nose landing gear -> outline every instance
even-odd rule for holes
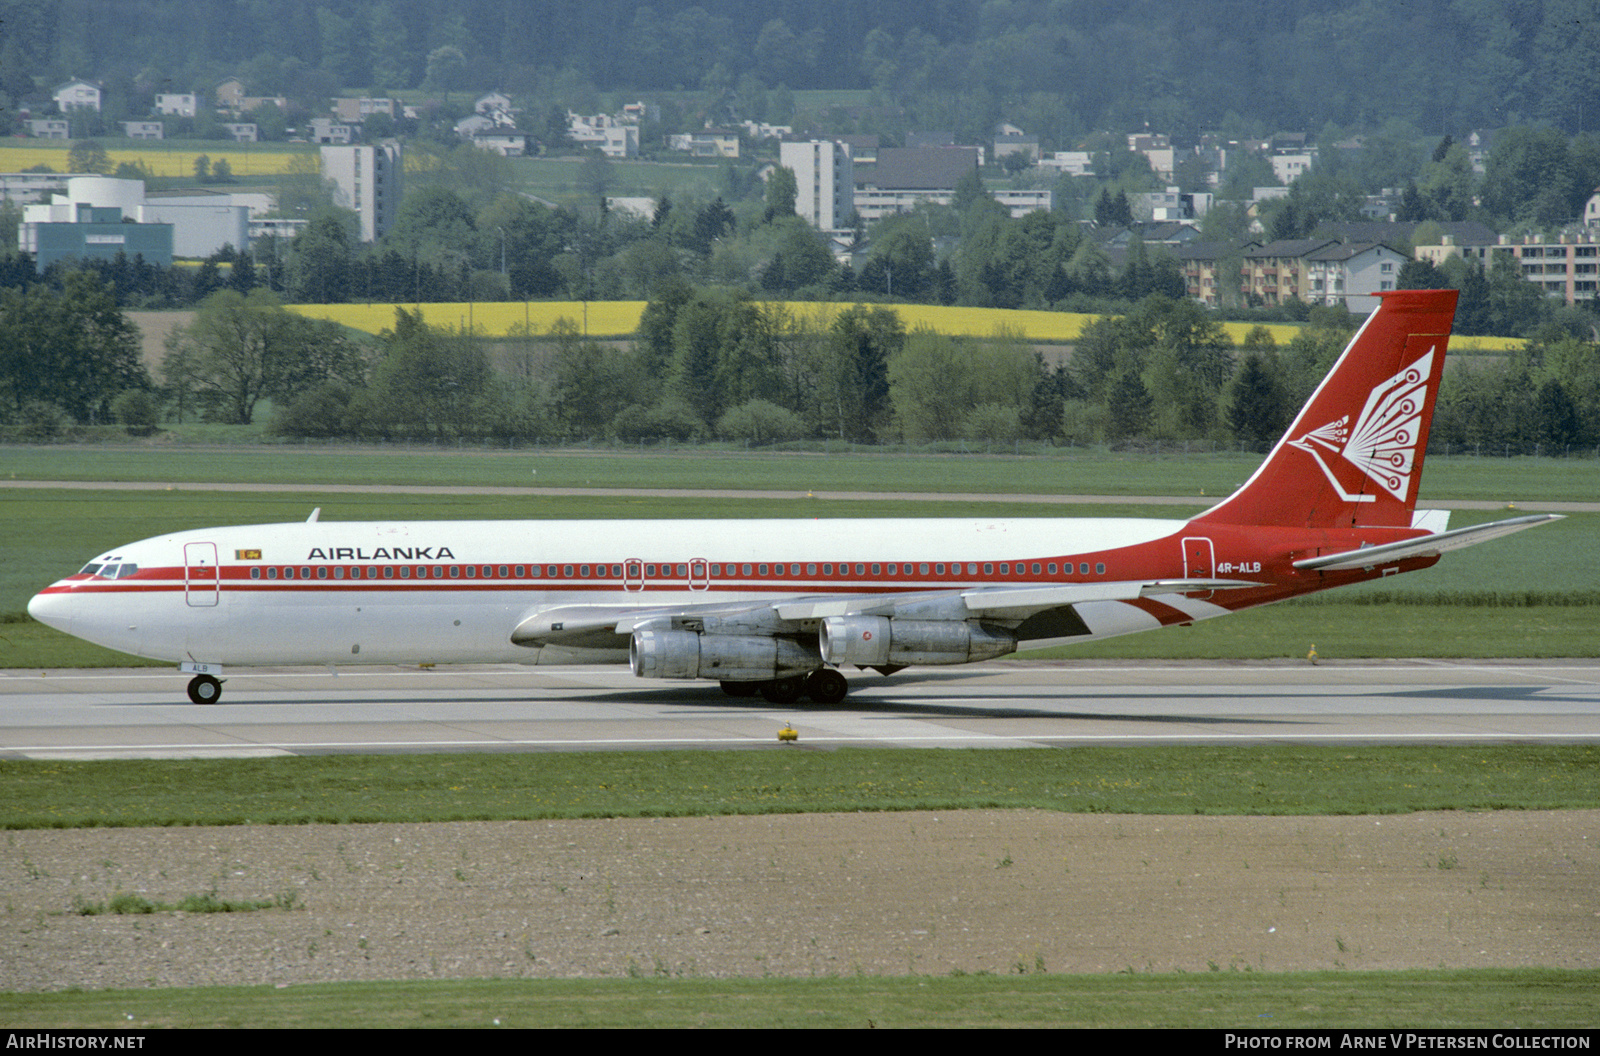
[[[220,698],[222,690],[220,680],[209,674],[201,674],[195,676],[189,683],[187,689],[188,696],[193,703],[199,705],[208,705],[215,704]]]

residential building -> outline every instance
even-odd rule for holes
[[[849,228],[854,207],[854,166],[850,151],[843,143],[829,139],[813,139],[801,141],[785,141],[780,144],[780,164],[794,172],[797,186],[796,213],[820,230],[828,233]]]
[[[2,173],[0,177],[0,201],[29,204],[46,200],[52,193],[65,193],[70,175],[53,173]]]
[[[374,114],[384,114],[391,118],[395,117],[396,111],[395,101],[391,98],[379,97],[340,97],[332,100],[332,113],[339,123],[348,124],[360,124]]]
[[[953,200],[955,188],[963,178],[978,167],[981,155],[976,147],[951,147],[947,148],[884,148],[879,151],[877,164],[859,175],[854,196],[855,211],[865,220],[872,221],[892,214],[909,211],[920,202],[948,205]]]
[[[1277,241],[1247,247],[1244,251],[1241,272],[1241,292],[1259,304],[1272,306],[1292,300],[1310,301],[1305,262],[1306,255],[1329,244],[1330,239],[1298,239]]]
[[[259,142],[259,128],[254,122],[246,123],[222,123],[221,127],[225,129],[235,142]]]
[[[160,93],[155,96],[155,112],[161,115],[194,118],[198,111],[197,96],[193,93]]]
[[[1308,302],[1330,306],[1342,304],[1353,314],[1368,315],[1378,306],[1378,300],[1373,294],[1395,289],[1400,269],[1408,259],[1404,254],[1380,243],[1351,243],[1335,242],[1307,254],[1305,265]]]
[[[1267,159],[1272,166],[1275,176],[1285,187],[1311,168],[1316,158],[1316,152],[1312,150],[1297,152],[1272,153]]]
[[[1583,212],[1582,221],[1585,226],[1600,226],[1600,188],[1597,188],[1587,201]]]
[[[687,153],[695,157],[736,158],[740,157],[740,141],[738,130],[716,127],[708,127],[701,130],[684,134],[670,136],[668,144],[671,149]]]
[[[1158,222],[1168,222],[1201,219],[1209,209],[1213,196],[1209,193],[1190,194],[1181,192],[1178,186],[1170,186],[1161,192],[1137,193],[1128,198],[1135,219]]]
[[[1172,179],[1176,164],[1176,153],[1167,134],[1128,134],[1127,139],[1129,150],[1146,158],[1156,176],[1164,180]]]
[[[65,113],[75,110],[89,110],[101,112],[101,87],[96,83],[79,79],[74,79],[54,89],[51,95],[61,113]]]
[[[288,100],[284,97],[254,97],[245,95],[243,82],[238,78],[231,78],[218,85],[214,92],[217,107],[237,114],[248,113],[263,105],[272,104],[284,111],[288,111]]]
[[[849,153],[854,167],[859,168],[876,164],[879,151],[881,147],[881,137],[875,133],[867,134],[844,134],[828,137],[834,141],[843,145]]]
[[[1092,153],[1084,151],[1054,152],[1041,158],[1038,163],[1040,169],[1051,169],[1063,175],[1077,176],[1094,175],[1094,169]]]
[[[1440,246],[1417,246],[1414,255],[1438,265],[1453,255],[1476,261],[1486,269],[1491,268],[1495,254],[1508,255],[1518,261],[1523,278],[1539,287],[1548,297],[1559,298],[1569,305],[1596,302],[1600,289],[1600,236],[1589,231],[1556,239],[1546,239],[1533,236],[1518,239],[1502,236],[1475,244],[1463,244],[1448,234]]]
[[[70,122],[62,118],[49,118],[45,119],[31,119],[26,122],[32,136],[36,138],[66,140],[71,138],[70,131]]]
[[[402,195],[403,155],[398,140],[389,139],[375,145],[344,145],[322,146],[321,151],[323,176],[335,184],[335,204],[358,213],[361,242],[373,242],[387,231],[395,219]]]
[[[1021,155],[1030,163],[1037,163],[1040,159],[1041,155],[1038,137],[1024,133],[1014,126],[1006,125],[997,132],[993,141],[993,159],[998,162],[1011,155]]]
[[[127,121],[119,122],[126,138],[140,140],[164,140],[164,123],[160,121],[148,120],[141,121]]]
[[[793,134],[792,126],[771,124],[749,120],[743,120],[738,124],[752,142],[758,142],[770,139],[780,140]]]
[[[56,262],[69,259],[115,259],[120,253],[131,259],[137,256],[160,267],[172,265],[174,226],[170,223],[139,222],[144,196],[144,182],[93,176],[69,177],[65,194],[54,194],[48,203],[25,206],[18,228],[19,249],[33,255],[38,272],[42,273]]]
[[[1019,219],[1029,213],[1037,211],[1050,211],[1053,207],[1053,191],[1049,190],[1025,189],[1019,190],[997,189],[989,191],[997,202],[1006,208],[1013,219]]]
[[[527,141],[527,134],[514,130],[488,130],[473,134],[469,141],[476,147],[506,157],[520,157],[526,155]]]
[[[637,156],[639,148],[639,129],[636,123],[620,119],[608,114],[582,115],[569,111],[567,115],[568,137],[581,146],[595,147],[608,157],[624,158]]]
[[[1229,301],[1228,290],[1239,290],[1241,247],[1233,243],[1195,240],[1180,244],[1173,251],[1184,274],[1188,297],[1208,307],[1215,308]]]
[[[639,124],[647,120],[660,122],[660,108],[655,104],[649,104],[641,100],[633,103],[625,104],[622,108],[619,116],[624,123]]]
[[[1377,300],[1369,295],[1396,288],[1399,270],[1408,258],[1396,250],[1377,242],[1342,242],[1332,239],[1299,239],[1247,245],[1241,254],[1240,292],[1244,297],[1269,306],[1297,299],[1309,304],[1336,305],[1341,303],[1352,313],[1366,315],[1376,308]]]
[[[273,218],[253,216],[249,221],[249,236],[252,246],[260,239],[271,237],[284,242],[290,241],[309,225],[309,220],[301,218]]]
[[[356,127],[348,124],[341,123],[331,118],[314,118],[309,122],[308,141],[320,144],[345,145],[354,142],[357,137]]]
[[[512,110],[512,99],[506,94],[496,91],[491,91],[479,97],[474,104],[474,112],[483,115],[492,115],[498,113],[510,114]]]

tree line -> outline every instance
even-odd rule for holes
[[[966,440],[990,443],[1200,442],[1261,448],[1277,438],[1348,341],[1356,323],[1344,310],[1318,308],[1286,346],[1258,325],[1236,347],[1216,319],[1191,302],[1152,293],[1125,312],[1091,320],[1067,356],[1049,360],[1017,334],[964,339],[906,327],[892,307],[866,302],[824,314],[804,304],[755,300],[744,290],[673,282],[648,304],[634,341],[596,342],[564,320],[546,333],[517,332],[496,340],[426,325],[419,311],[397,308],[394,325],[373,338],[287,311],[272,291],[220,289],[207,297],[189,324],[173,329],[157,379],[141,363],[138,335],[96,275],[78,271],[59,292],[43,284],[0,293],[0,429],[12,439],[51,439],[79,424],[121,423],[140,433],[174,422],[267,423],[270,432],[291,438],[672,442],[725,440],[755,445],[833,438],[864,444]],[[1600,445],[1600,342],[1548,324],[1524,348],[1504,356],[1455,356],[1443,382],[1432,439],[1463,449],[1561,452]]]
[[[243,75],[251,94],[289,97],[298,104],[364,85],[373,93],[501,89],[529,99],[566,96],[574,103],[600,92],[684,91],[749,96],[757,89],[872,89],[879,123],[953,129],[969,143],[984,138],[1002,116],[1039,131],[1051,150],[1090,129],[1153,127],[1181,137],[1244,114],[1275,128],[1312,129],[1357,118],[1372,128],[1394,118],[1437,132],[1537,120],[1571,132],[1596,126],[1598,32],[1588,0],[1526,0],[1513,6],[1481,0],[1388,6],[1355,0],[1305,0],[1267,5],[1230,0],[1183,8],[1159,4],[881,0],[872,4],[791,0],[554,0],[533,10],[511,0],[290,0],[275,4],[187,0],[112,4],[97,0],[6,0],[0,7],[7,37],[0,49],[0,89],[19,102],[74,75],[105,81],[111,105],[130,110],[165,82],[203,92],[227,76]]]

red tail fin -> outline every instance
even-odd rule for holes
[[[1204,522],[1317,527],[1410,526],[1457,298],[1455,290],[1417,291],[1383,292],[1380,306],[1363,325],[1266,460],[1238,492],[1195,519]]]

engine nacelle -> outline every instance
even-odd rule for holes
[[[1018,640],[1009,632],[965,621],[951,620],[905,620],[871,616],[827,617],[822,622],[820,638],[822,656],[825,662],[837,666],[852,664],[863,667],[960,664],[990,659],[1015,652]]]
[[[764,681],[807,673],[821,666],[820,655],[792,639],[772,637],[745,637],[670,630],[639,629],[631,637],[629,652],[630,667],[636,676],[644,678],[686,679],[710,679],[724,681]]]

